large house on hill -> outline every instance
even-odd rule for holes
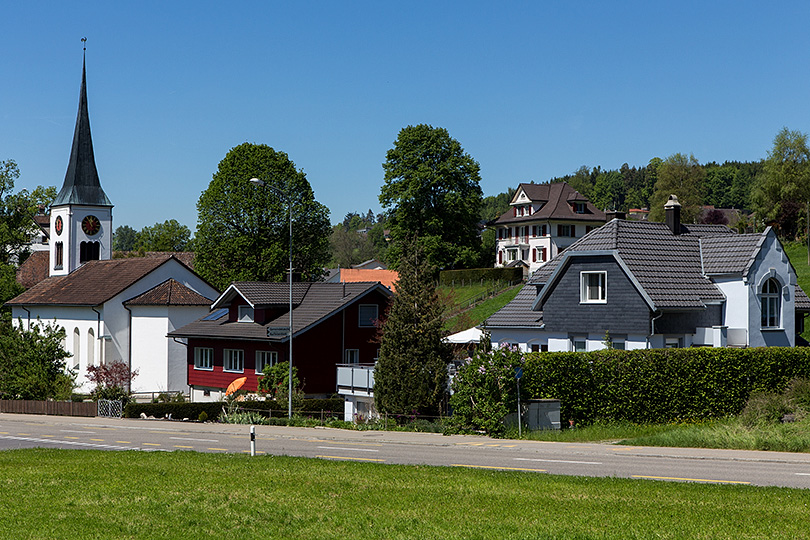
[[[543,184],[520,184],[510,203],[510,209],[493,222],[496,229],[496,267],[525,265],[532,273],[587,233],[605,223],[605,213],[599,210],[586,198],[565,182]]]
[[[680,223],[680,207],[674,195],[666,205],[666,224],[615,219],[590,232],[536,272],[512,302],[486,320],[482,327],[490,332],[493,343],[516,345],[527,351],[589,351],[611,346],[624,349],[703,346],[724,347],[795,346],[810,306],[810,300],[797,284],[796,273],[775,233],[769,228],[761,233],[737,234],[724,225],[685,225]]]

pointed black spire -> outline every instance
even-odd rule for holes
[[[79,107],[70,157],[64,183],[52,206],[71,204],[99,206],[113,206],[101,187],[95,162],[91,135],[87,101],[85,59],[83,54],[82,81],[81,85]]]

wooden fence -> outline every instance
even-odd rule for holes
[[[0,413],[10,413],[52,415],[71,416],[93,417],[97,416],[97,404],[93,402],[48,401],[18,400],[0,400]]]

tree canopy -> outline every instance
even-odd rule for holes
[[[393,148],[388,151],[383,165],[385,181],[379,199],[383,208],[390,209],[389,227],[394,244],[389,253],[389,260],[395,267],[403,254],[399,249],[408,235],[417,236],[429,262],[439,268],[449,268],[475,265],[481,249],[481,243],[478,237],[478,224],[482,200],[478,163],[464,151],[459,142],[451,137],[446,129],[421,124],[404,128],[400,132]]]
[[[191,234],[189,228],[173,219],[150,226],[144,227],[141,231],[137,233],[135,241],[135,249],[146,251],[184,251],[189,243]]]
[[[446,392],[448,374],[447,367],[452,358],[452,352],[448,344],[443,341],[443,308],[438,298],[434,284],[434,270],[427,262],[423,252],[415,238],[406,238],[402,247],[396,291],[381,330],[380,354],[375,369],[375,380],[374,393],[376,407],[382,412],[392,414],[437,414]]]
[[[57,399],[68,399],[74,387],[75,374],[66,371],[65,359],[71,355],[64,350],[63,343],[65,335],[64,329],[51,324],[43,325],[35,324],[28,330],[13,324],[9,315],[0,319],[0,399],[25,399],[34,400]]]
[[[31,253],[28,245],[36,228],[32,217],[51,205],[57,194],[56,188],[52,186],[48,187],[38,186],[31,192],[24,189],[16,193],[13,192],[15,182],[20,176],[19,168],[14,160],[9,159],[0,162],[0,262],[5,264],[22,262]]]
[[[135,248],[138,232],[128,225],[121,225],[115,229],[113,236],[113,250],[118,251],[131,251]]]
[[[654,221],[664,221],[664,205],[671,194],[677,195],[681,208],[681,222],[686,223],[696,223],[701,215],[703,202],[703,189],[702,184],[705,177],[705,171],[694,156],[677,153],[670,156],[662,162],[658,170],[658,178],[655,186],[655,190],[650,200],[650,209],[649,220]]]
[[[231,282],[241,280],[284,281],[287,272],[289,241],[289,204],[292,204],[293,232],[293,267],[303,280],[316,280],[322,277],[324,267],[329,260],[329,213],[327,208],[315,200],[313,191],[303,171],[299,171],[285,153],[262,144],[243,143],[229,151],[220,163],[208,187],[201,195],[197,204],[198,214],[197,234],[194,240],[195,270],[216,287],[223,289]],[[257,178],[266,183],[263,187],[251,183],[250,178]]]
[[[754,206],[762,222],[778,222],[781,234],[793,238],[800,229],[799,224],[802,220],[801,211],[810,201],[810,151],[807,140],[807,134],[784,127],[777,134],[763,167],[763,172],[752,196]]]

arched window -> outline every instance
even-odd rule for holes
[[[77,328],[75,328],[73,334],[73,369],[78,370],[80,366],[80,343],[81,339],[80,330]]]
[[[761,326],[764,328],[779,328],[780,324],[781,302],[780,303],[781,293],[781,287],[778,281],[774,278],[770,278],[763,284],[760,296],[761,298]]]
[[[94,350],[95,340],[93,328],[89,328],[87,336],[87,354],[86,352],[87,360],[87,366],[89,367],[94,365]]]

